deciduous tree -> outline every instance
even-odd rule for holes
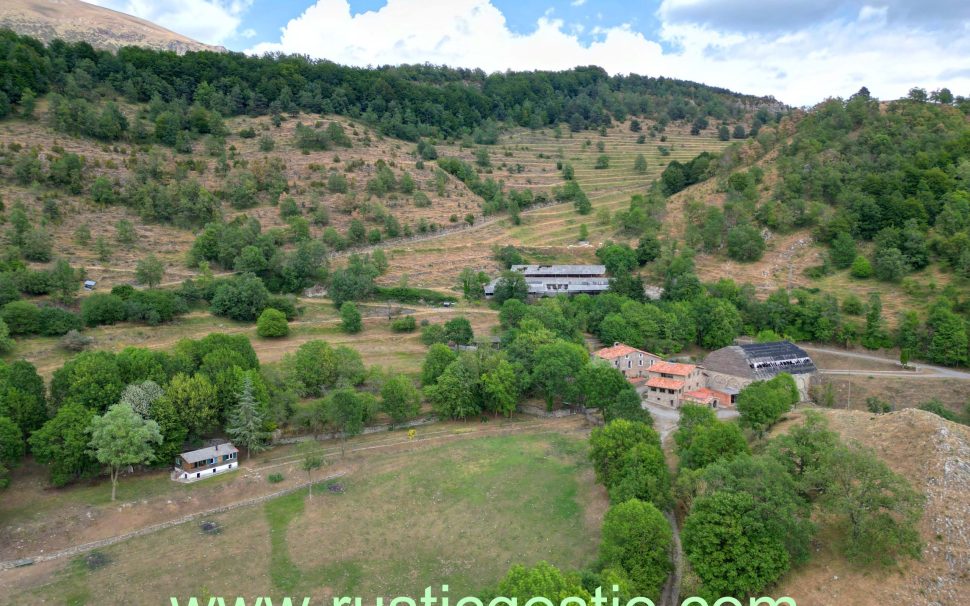
[[[162,437],[157,423],[151,420],[146,420],[135,412],[128,404],[119,403],[110,407],[105,414],[92,419],[87,431],[91,435],[90,446],[96,459],[108,468],[112,484],[111,500],[115,501],[118,477],[122,468],[132,465],[148,464],[154,457],[153,445],[162,443]]]

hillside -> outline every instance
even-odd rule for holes
[[[372,129],[346,118],[303,114],[288,118],[275,128],[268,117],[242,117],[226,121],[227,134],[217,143],[228,156],[222,171],[213,138],[201,138],[179,153],[133,145],[107,145],[88,138],[66,137],[51,128],[47,104],[40,104],[32,121],[5,121],[0,127],[8,147],[0,152],[10,167],[5,184],[0,189],[7,204],[23,203],[33,221],[44,222],[58,253],[87,268],[89,277],[108,286],[131,281],[137,260],[153,253],[165,262],[168,279],[175,282],[197,273],[186,261],[198,229],[209,220],[221,216],[227,223],[239,218],[256,219],[262,232],[289,230],[294,216],[304,217],[311,237],[318,240],[328,228],[345,235],[354,219],[390,238],[466,225],[462,219],[470,212],[481,219],[481,201],[456,179],[441,174],[431,161],[417,168],[410,143],[381,136]],[[45,166],[68,153],[83,157],[89,172],[84,181],[90,183],[101,177],[111,183],[116,195],[142,180],[147,165],[152,166],[151,184],[165,187],[193,183],[217,195],[232,188],[233,183],[259,175],[260,187],[245,204],[215,202],[196,217],[178,219],[164,213],[159,202],[125,207],[92,203],[90,192],[57,191],[58,217],[45,216],[43,206],[53,196],[41,193],[13,176],[12,166],[25,155],[36,154]],[[301,152],[295,141],[294,131],[301,122],[319,132],[326,125],[340,125],[347,133],[349,147]],[[367,183],[374,179],[379,165],[386,165],[398,181],[405,175],[414,180],[413,192],[367,193]],[[138,236],[131,244],[117,246],[116,227],[119,221],[131,221]],[[112,244],[112,254],[100,257],[96,245],[99,237]],[[123,111],[134,122],[143,107],[123,105]],[[280,200],[292,200],[295,205],[290,216],[281,211]],[[287,191],[269,191],[261,184],[271,180]],[[76,233],[81,225],[90,230],[90,238],[79,239]],[[216,271],[231,271],[234,266],[214,264]],[[339,175],[339,185],[332,181],[332,175]]]
[[[831,427],[845,440],[856,441],[872,449],[894,471],[906,477],[917,490],[926,495],[925,512],[919,529],[924,545],[922,560],[905,562],[899,570],[861,569],[850,566],[831,547],[824,536],[819,537],[820,547],[809,564],[788,574],[770,594],[796,596],[799,605],[818,606],[833,604],[873,604],[902,603],[918,605],[957,605],[970,593],[970,476],[970,428],[946,421],[931,413],[913,409],[878,416],[861,412],[825,411]],[[776,431],[785,431],[790,422],[779,427]]]
[[[9,28],[22,35],[28,35],[46,42],[56,39],[72,42],[86,42],[99,49],[116,50],[125,46],[135,46],[184,53],[188,51],[221,51],[225,49],[204,44],[145,20],[130,15],[77,0],[5,0],[0,6],[0,28]]]

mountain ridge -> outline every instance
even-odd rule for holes
[[[87,42],[96,48],[115,51],[125,46],[139,46],[160,50],[174,51],[179,54],[192,51],[209,51],[226,52],[224,47],[205,44],[146,20],[121,12],[76,0],[5,0],[0,6],[0,28],[8,28],[22,35],[29,35],[46,42],[56,39],[72,42]]]

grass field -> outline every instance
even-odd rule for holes
[[[391,453],[370,459],[367,465],[340,480],[345,492],[337,494],[318,484],[311,500],[303,490],[265,503],[212,517],[223,530],[215,535],[203,534],[196,524],[187,524],[102,549],[107,565],[93,568],[84,557],[26,569],[14,579],[0,580],[0,604],[162,604],[177,590],[178,595],[312,595],[318,598],[337,594],[365,596],[418,595],[426,585],[449,584],[451,596],[478,592],[501,578],[512,563],[546,560],[563,567],[578,568],[593,562],[598,542],[598,526],[606,499],[595,486],[582,438],[550,432],[464,440],[409,453]]]
[[[365,303],[359,305],[364,321],[364,330],[353,335],[341,331],[339,314],[330,301],[304,298],[297,304],[303,308],[303,315],[290,323],[290,336],[279,339],[266,339],[257,337],[255,325],[213,316],[203,311],[196,312],[167,324],[155,327],[125,323],[88,329],[84,333],[94,339],[92,349],[118,351],[129,346],[157,349],[170,349],[182,338],[200,338],[210,333],[240,333],[248,335],[262,364],[278,363],[285,354],[294,352],[302,343],[315,339],[322,339],[334,345],[345,345],[358,350],[367,366],[380,366],[392,371],[413,374],[418,372],[427,349],[419,340],[420,332],[396,333],[390,331],[386,303]],[[498,322],[497,312],[484,307],[468,307],[442,308],[419,306],[401,306],[394,304],[396,311],[413,315],[419,322],[442,323],[458,315],[464,315],[469,319],[476,335],[487,336]],[[18,340],[15,349],[4,357],[8,360],[26,359],[35,365],[43,376],[48,377],[73,355],[59,346],[59,338],[35,337]]]

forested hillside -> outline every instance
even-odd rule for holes
[[[488,75],[481,71],[431,66],[409,66],[360,69],[295,56],[249,57],[239,53],[198,52],[181,55],[133,47],[123,48],[116,54],[94,50],[89,44],[55,41],[46,47],[34,39],[0,31],[0,71],[8,75],[0,85],[7,103],[19,104],[26,89],[39,96],[53,90],[74,99],[94,91],[116,91],[131,103],[155,100],[171,104],[169,108],[185,130],[197,130],[204,111],[217,112],[223,117],[299,111],[346,115],[377,125],[383,133],[411,141],[420,136],[453,136],[479,129],[487,137],[486,122],[505,121],[533,128],[567,122],[574,131],[600,126],[635,115],[667,120],[724,119],[741,116],[748,108],[784,109],[772,98],[758,98],[686,81],[638,76],[608,76],[602,68],[588,67],[562,72],[524,72]],[[107,140],[119,139],[125,129],[94,133]]]

